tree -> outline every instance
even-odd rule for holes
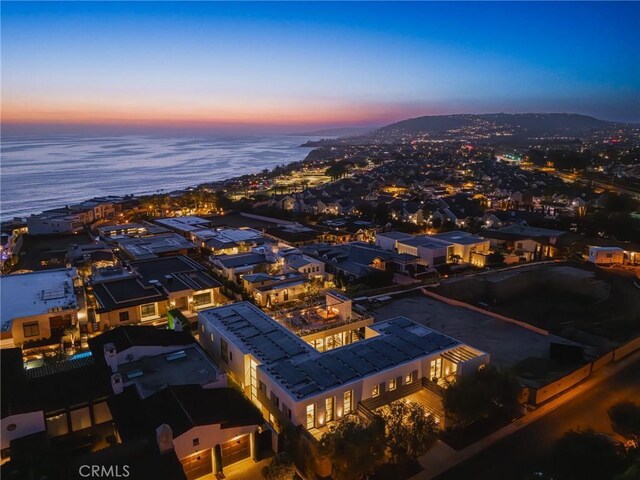
[[[626,401],[615,404],[608,410],[608,414],[611,421],[613,430],[620,435],[630,441],[637,446],[640,444],[640,405],[629,401]]]
[[[269,466],[265,467],[263,470],[263,474],[266,480],[292,480],[296,473],[294,461],[289,453],[285,452],[280,452],[274,456]]]
[[[79,331],[78,326],[74,324],[72,324],[65,328],[64,333],[64,335],[70,337],[72,346],[75,345],[75,338]]]
[[[385,442],[385,431],[384,422],[381,417],[376,417],[370,420],[365,420],[356,415],[348,415],[340,420],[336,426],[331,426],[329,432],[324,434],[320,440],[320,453],[329,457],[333,466],[332,477],[336,480],[351,480],[363,478],[384,462]]]
[[[483,418],[494,416],[503,416],[510,419],[517,413],[520,404],[519,399],[521,387],[517,379],[511,372],[491,366],[486,366],[472,375],[464,376],[454,384],[449,386],[444,393],[444,405],[447,412],[459,425],[463,427]]]
[[[437,439],[438,429],[434,418],[420,404],[413,402],[408,403],[401,401],[396,401],[381,408],[381,415],[385,424],[385,438],[392,458],[392,462],[397,464],[412,458],[416,458],[427,450]]]
[[[334,278],[334,282],[337,288],[344,288],[348,286],[349,282],[345,274],[340,270],[335,274]]]
[[[321,288],[320,280],[315,279],[305,284],[305,291],[304,296],[305,300],[310,307],[314,300],[320,292]]]
[[[605,435],[596,433],[592,430],[578,431],[573,430],[566,433],[555,445],[552,454],[552,459],[555,472],[560,480],[610,480],[623,467],[623,463],[618,446],[612,439]]]

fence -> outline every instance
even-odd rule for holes
[[[607,353],[590,363],[585,365],[561,378],[553,381],[543,386],[536,388],[529,388],[530,393],[528,403],[534,405],[538,405],[567,390],[590,376],[595,372],[601,369],[609,363],[618,361],[640,349],[640,337],[638,337]]]

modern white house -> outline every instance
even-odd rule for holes
[[[440,392],[445,382],[475,371],[489,361],[489,355],[403,317],[398,317],[364,327],[364,338],[354,343],[321,352],[247,301],[199,311],[199,342],[252,400],[273,430],[279,433],[287,423],[304,428],[311,438],[319,439],[331,424],[346,415],[360,411],[370,411],[396,400],[408,398],[429,406],[430,411],[442,425],[444,418]]]
[[[29,341],[45,339],[62,334],[65,329],[78,321],[80,306],[74,285],[78,273],[75,268],[50,270],[0,276],[0,291],[1,297],[0,322],[1,348],[20,346]]]
[[[411,236],[397,240],[396,245],[397,252],[401,254],[409,254],[419,257],[422,264],[431,267],[446,263],[450,263],[454,262],[456,258],[461,262],[472,263],[473,255],[479,253],[488,253],[490,248],[490,244],[489,240],[461,231],[453,231],[432,235],[423,235]]]
[[[414,236],[406,233],[394,231],[388,232],[382,232],[376,233],[375,240],[375,245],[386,250],[395,252],[397,250],[398,242],[414,238]]]

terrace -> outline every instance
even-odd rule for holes
[[[274,319],[320,351],[331,350],[361,340],[365,338],[364,328],[374,322],[372,317],[360,315],[352,311],[351,300],[338,292],[328,291],[326,295],[324,301],[320,300],[304,307],[280,311],[273,315]]]
[[[279,312],[273,317],[279,322],[284,325],[290,330],[300,336],[304,336],[347,325],[355,324],[367,320],[372,320],[371,317],[365,316],[352,312],[349,318],[342,318],[338,312],[334,309],[321,302],[322,303],[309,307],[284,311],[287,313]]]

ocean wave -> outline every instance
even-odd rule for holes
[[[0,218],[5,219],[30,214],[103,195],[148,194],[161,190],[168,191],[225,179],[304,159],[311,148],[300,147],[305,141],[316,139],[296,136],[204,137],[184,138],[149,136],[81,137],[64,135],[41,137],[4,137],[0,151],[2,159],[2,174],[0,180]]]

